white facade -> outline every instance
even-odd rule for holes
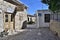
[[[45,22],[45,14],[49,14],[51,13],[47,10],[39,10],[35,13],[37,13],[37,27],[49,27],[50,22]]]

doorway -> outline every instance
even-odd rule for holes
[[[44,17],[45,21],[44,19],[45,23],[50,23],[50,14],[45,14],[45,19]]]
[[[5,13],[4,16],[4,28],[7,32],[9,30],[13,31],[15,28],[15,21],[14,23],[15,17],[13,17],[13,14]]]

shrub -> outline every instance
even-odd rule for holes
[[[26,24],[32,24],[36,22],[30,21]]]

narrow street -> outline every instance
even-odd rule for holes
[[[27,30],[16,35],[7,37],[5,38],[0,38],[0,40],[59,40],[56,36],[55,38],[55,34],[54,36],[53,33],[47,28],[38,28],[40,29],[36,28],[29,28],[31,29],[27,28],[24,30]]]
[[[60,0],[55,1],[57,0],[0,0],[0,40],[60,40],[59,36],[60,38]],[[53,33],[54,32],[56,33]]]

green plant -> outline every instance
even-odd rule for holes
[[[30,21],[26,24],[32,24],[36,22]]]
[[[49,5],[49,9],[54,12],[60,10],[60,0],[42,0],[42,3]]]

